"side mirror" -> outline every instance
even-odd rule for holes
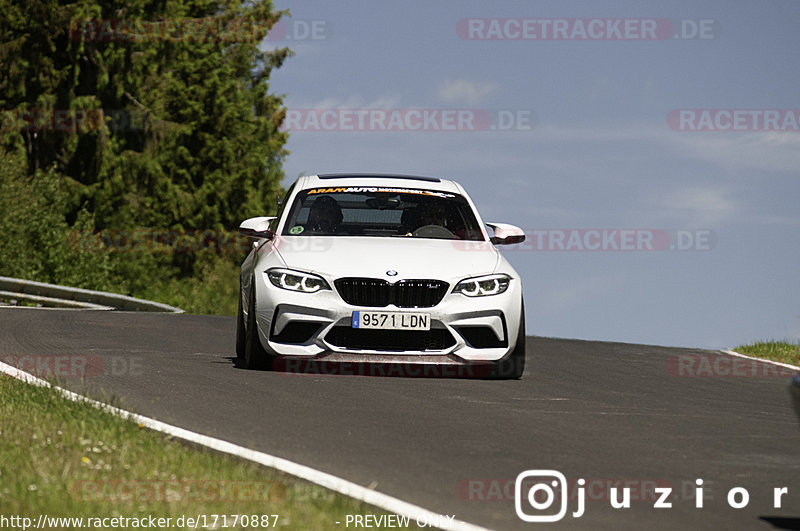
[[[524,241],[526,237],[524,231],[516,226],[502,223],[485,223],[493,229],[494,233],[490,240],[494,245],[508,245],[520,243]]]
[[[272,239],[275,235],[269,228],[269,224],[277,217],[255,217],[243,221],[239,227],[238,232],[243,235],[255,238],[261,238]]]

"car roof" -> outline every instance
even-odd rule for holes
[[[396,187],[432,190],[463,194],[463,190],[455,181],[428,176],[396,174],[372,173],[330,173],[300,177],[297,182],[300,189],[323,187],[357,186]]]

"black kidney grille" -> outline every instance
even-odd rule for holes
[[[393,304],[398,307],[409,308],[419,308],[432,307],[438,304],[447,292],[450,284],[437,280],[403,280],[391,285],[386,280],[367,278],[343,278],[335,281],[336,288],[343,300],[352,305],[370,307],[383,307]]]
[[[341,297],[349,304],[376,307],[383,307],[388,305],[392,300],[392,289],[390,284],[383,280],[366,278],[343,278],[335,281],[334,283]]]

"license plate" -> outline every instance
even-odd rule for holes
[[[352,315],[352,328],[377,329],[402,330],[430,330],[430,314],[422,313],[400,312],[383,312],[361,311],[354,311]]]

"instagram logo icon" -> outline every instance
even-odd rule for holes
[[[560,520],[566,515],[568,498],[567,481],[565,477],[561,472],[554,470],[526,470],[518,475],[515,482],[515,489],[514,493],[516,514],[522,520],[528,522],[555,522]],[[583,503],[580,499],[578,512],[574,516],[580,516],[583,512]]]

